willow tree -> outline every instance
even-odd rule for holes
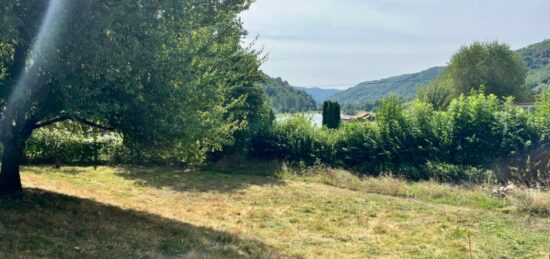
[[[237,97],[225,98],[237,87],[256,83],[258,70],[257,52],[241,48],[240,41],[244,33],[238,14],[249,6],[250,0],[167,0],[147,1],[125,0],[50,0],[4,0],[0,11],[2,22],[0,33],[0,139],[3,146],[2,166],[0,173],[0,193],[10,193],[22,190],[19,172],[19,164],[23,155],[26,141],[34,130],[62,121],[70,120],[90,126],[120,132],[124,137],[125,143],[135,149],[178,157],[181,161],[199,161],[208,150],[219,148],[231,139],[232,133],[240,123],[227,117],[227,110],[245,99]]]

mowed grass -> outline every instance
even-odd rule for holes
[[[480,188],[470,189],[430,183],[408,183],[393,179],[359,179],[345,172],[303,177],[256,175],[253,169],[187,171],[164,168],[114,168],[110,167],[88,168],[69,167],[58,170],[47,167],[24,168],[23,181],[27,191],[23,196],[0,199],[0,258],[25,257],[110,257],[269,258],[292,257],[315,258],[369,258],[374,257],[397,258],[470,258],[470,250],[474,258],[503,258],[518,257],[547,258],[550,251],[550,219],[544,214],[531,214],[520,210],[509,200],[490,196],[487,190]]]

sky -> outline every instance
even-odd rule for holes
[[[361,82],[408,73],[414,73],[436,66],[445,66],[450,58],[461,46],[477,41],[492,41],[497,40],[508,43],[514,50],[550,38],[550,0],[257,0],[250,9],[241,15],[245,28],[249,32],[244,44],[254,43],[255,49],[262,49],[269,59],[262,65],[262,70],[271,76],[283,78],[295,86],[345,89]]]

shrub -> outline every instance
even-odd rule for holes
[[[513,157],[522,154],[539,143],[540,139],[541,126],[530,114],[514,105],[512,99],[500,100],[495,95],[486,95],[481,92],[475,92],[468,96],[462,96],[452,101],[447,111],[436,111],[430,104],[418,102],[405,106],[398,97],[391,96],[381,101],[376,122],[349,122],[336,130],[315,127],[306,118],[295,116],[286,121],[276,123],[271,130],[255,138],[254,150],[261,157],[281,159],[291,163],[302,162],[306,165],[321,163],[334,167],[340,167],[368,175],[377,175],[387,172],[412,180],[432,178],[443,182],[456,182],[465,180],[481,182],[484,176],[482,168],[490,167],[499,158]]]
[[[339,161],[348,168],[368,174],[378,172],[380,168],[376,168],[380,155],[382,151],[379,145],[380,141],[380,133],[376,124],[369,122],[358,122],[346,124],[337,132],[335,147],[335,152],[336,160]]]
[[[434,120],[437,134],[442,137],[442,145],[440,149],[445,156],[440,159],[452,163],[462,165],[483,166],[494,162],[497,158],[523,151],[538,141],[537,131],[533,124],[529,122],[529,114],[512,104],[512,99],[502,102],[498,100],[496,96],[479,93],[474,93],[468,97],[462,96],[452,101],[448,111],[441,114]]]
[[[380,106],[377,112],[377,123],[379,130],[380,137],[379,140],[379,146],[382,152],[379,158],[392,163],[398,163],[400,159],[404,159],[403,154],[408,147],[408,140],[410,140],[409,124],[404,113],[404,108],[401,99],[395,96],[391,96],[380,101]]]
[[[425,85],[418,88],[417,91],[417,99],[425,103],[431,104],[435,109],[440,110],[446,110],[452,100],[456,95],[455,91],[451,85],[450,80],[445,80],[445,77],[440,77]]]
[[[309,119],[302,115],[295,115],[284,121],[274,123],[272,130],[262,132],[252,139],[252,151],[253,155],[266,158],[277,158],[288,162],[295,163],[302,162],[308,165],[312,165],[318,162],[329,164],[335,164],[334,157],[334,144],[335,140],[333,131],[319,128],[313,125]]]
[[[484,181],[484,170],[479,169],[474,167],[464,166],[446,163],[429,161],[425,164],[424,169],[429,178],[439,182],[451,182],[458,183],[463,181],[480,182]]]
[[[489,162],[488,157],[494,157],[493,153],[496,152],[499,141],[493,129],[497,122],[495,114],[499,107],[499,103],[497,97],[493,95],[487,96],[480,94],[474,94],[470,96],[462,96],[452,101],[445,116],[442,135],[444,136],[443,142],[449,162],[457,164],[479,165]]]
[[[119,162],[124,157],[123,153],[124,147],[122,144],[122,139],[120,135],[94,131],[73,124],[68,123],[52,127],[48,127],[35,131],[29,140],[27,141],[25,155],[26,162],[33,164],[54,164],[58,165],[65,164],[102,164],[110,162]]]
[[[535,120],[538,127],[542,134],[543,138],[550,139],[550,85],[546,90],[541,93],[538,98],[536,104],[536,111]]]

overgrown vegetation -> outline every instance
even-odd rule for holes
[[[538,99],[536,113],[531,114],[514,105],[511,99],[501,101],[496,96],[476,93],[453,100],[446,111],[436,111],[430,104],[419,102],[405,105],[398,97],[390,97],[382,101],[375,121],[344,123],[340,129],[319,128],[311,124],[307,116],[293,116],[287,120],[276,122],[264,119],[258,120],[259,126],[238,136],[243,142],[238,146],[228,146],[225,152],[210,157],[211,161],[235,153],[249,153],[253,158],[280,159],[296,166],[324,165],[351,170],[366,175],[376,176],[388,172],[413,180],[432,179],[443,182],[482,182],[488,178],[501,184],[511,181],[524,186],[534,187],[550,186],[550,170],[548,146],[550,122],[548,118],[549,95],[546,91]],[[89,132],[68,134],[69,127],[45,128],[35,133],[27,145],[26,157],[29,163],[74,164],[153,164],[180,165],[179,161],[152,154],[135,154],[121,144],[122,139],[115,135]]]
[[[389,172],[415,180],[432,178],[437,180],[454,182],[463,181],[478,181],[484,177],[485,169],[493,169],[497,161],[521,156],[530,150],[539,148],[543,154],[549,153],[545,146],[548,141],[547,134],[548,121],[543,108],[533,115],[514,105],[512,99],[501,101],[496,96],[475,92],[468,96],[462,96],[452,101],[446,111],[435,111],[430,104],[418,102],[406,106],[396,97],[390,97],[381,102],[376,122],[360,122],[345,124],[338,131],[313,126],[306,120],[298,116],[283,122],[276,123],[271,131],[264,132],[252,141],[252,150],[255,157],[278,158],[294,164],[303,163],[307,165],[322,164],[350,169],[367,175],[378,175],[384,172]],[[537,105],[544,108],[548,101],[544,95]],[[547,177],[548,172],[542,169],[539,177]],[[498,179],[503,183],[514,178],[503,177]],[[547,163],[547,155],[537,162]]]
[[[20,191],[19,163],[23,158],[26,142],[35,130],[63,121],[69,121],[121,133],[124,138],[123,144],[136,153],[136,157],[158,157],[166,160],[189,164],[203,163],[208,153],[233,144],[235,133],[249,125],[248,118],[256,116],[248,112],[268,114],[251,96],[259,96],[263,102],[263,94],[259,84],[261,80],[259,52],[242,46],[241,39],[246,34],[238,15],[250,6],[250,0],[222,1],[172,1],[140,2],[127,0],[105,3],[93,0],[81,1],[54,1],[10,0],[3,2],[0,12],[4,24],[0,27],[0,140],[4,148],[0,177],[0,194]]]

